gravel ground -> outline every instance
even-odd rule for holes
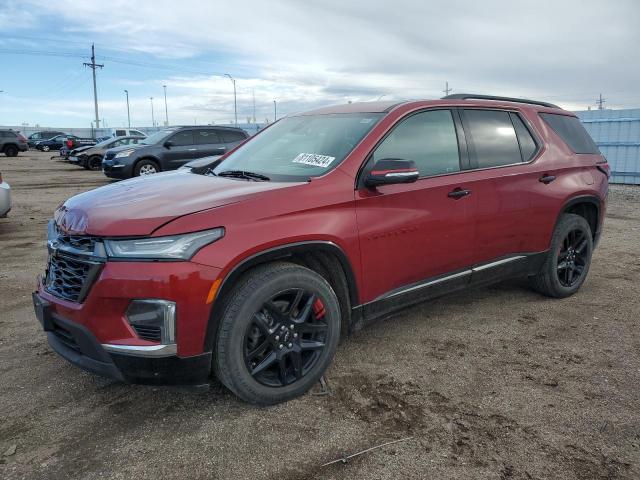
[[[0,224],[0,477],[6,479],[188,478],[193,479],[411,478],[467,479],[640,479],[640,334],[640,187],[612,187],[604,237],[594,256],[589,278],[579,293],[567,300],[551,300],[532,293],[523,282],[509,282],[421,305],[372,326],[343,341],[327,377],[332,392],[329,396],[308,395],[283,405],[261,409],[246,405],[217,385],[207,394],[192,394],[175,390],[118,384],[80,371],[52,353],[33,314],[30,295],[46,261],[45,226],[55,207],[67,197],[109,182],[98,172],[89,172],[33,152],[11,159],[0,156],[0,171],[13,188],[14,210]],[[365,453],[344,464],[320,467],[328,461],[406,436],[408,440]]]

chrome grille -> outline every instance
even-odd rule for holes
[[[44,280],[44,287],[46,291],[58,297],[77,303],[83,302],[93,283],[99,274],[106,259],[103,242],[98,237],[69,235],[60,231],[52,220],[49,225],[48,242],[49,259]]]
[[[79,303],[83,301],[98,273],[102,266],[102,263],[90,261],[74,256],[68,255],[58,252],[54,252],[50,256],[44,284],[46,290],[52,294],[70,301]]]

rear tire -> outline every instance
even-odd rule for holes
[[[161,171],[158,165],[155,161],[148,159],[142,159],[136,164],[133,172],[133,176],[137,176],[153,174]]]
[[[538,274],[530,278],[530,282],[533,289],[546,296],[557,298],[565,298],[577,292],[584,282],[589,270],[593,249],[593,238],[591,229],[587,221],[581,216],[573,214],[563,214],[557,224],[552,237],[550,249],[545,262]]]
[[[338,300],[331,286],[316,272],[292,263],[279,262],[257,267],[242,278],[226,300],[217,336],[214,357],[214,370],[222,383],[240,398],[250,403],[261,405],[269,405],[286,401],[304,394],[318,381],[331,362],[339,341],[341,320]]]
[[[7,145],[4,150],[5,155],[8,157],[16,157],[18,154],[18,149],[16,146],[12,145]]]

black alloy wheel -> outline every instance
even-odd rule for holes
[[[559,282],[562,286],[570,288],[580,281],[588,261],[588,240],[585,232],[581,229],[574,229],[569,232],[563,241],[558,254],[557,263],[557,273]]]
[[[240,398],[251,403],[262,405],[273,405],[302,395],[316,384],[331,362],[339,343],[342,318],[338,299],[332,287],[322,275],[304,266],[288,262],[274,262],[254,267],[234,282],[234,288],[219,300],[222,310],[217,330],[213,355],[213,370],[220,381]]]
[[[245,334],[244,345],[245,364],[252,377],[262,384],[271,387],[282,387],[298,381],[310,371],[319,359],[322,351],[326,347],[327,324],[323,321],[325,314],[324,306],[314,293],[304,289],[292,289],[277,294],[263,304],[262,308],[254,314]]]

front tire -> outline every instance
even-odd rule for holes
[[[573,214],[563,214],[557,224],[551,241],[551,247],[545,263],[538,274],[529,278],[533,289],[547,296],[557,298],[565,298],[577,292],[584,282],[589,270],[593,249],[593,237],[591,229],[587,221],[581,216]]]
[[[295,264],[282,262],[258,267],[243,277],[226,301],[216,341],[214,370],[222,383],[240,398],[250,403],[262,405],[276,404],[302,395],[316,383],[331,363],[339,341],[341,324],[339,303],[333,290],[323,277],[313,271]]]
[[[50,151],[50,147],[47,145],[45,145],[41,147],[41,149],[43,152],[47,152]]]
[[[134,168],[133,175],[134,176],[148,175],[160,172],[160,169],[158,165],[155,161],[147,159],[142,160],[138,161]]]

